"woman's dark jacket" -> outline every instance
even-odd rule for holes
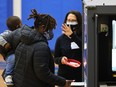
[[[60,65],[59,66],[58,75],[59,75],[66,78],[67,79],[72,79],[78,81],[82,81],[82,65],[78,68],[73,68],[69,66],[61,64],[61,59],[64,55],[65,56],[68,58],[74,59],[80,61],[82,64],[82,44],[81,35],[80,37],[73,33],[71,36],[71,38],[70,38],[63,34],[57,39],[55,46],[55,62]],[[71,44],[72,42],[76,43],[78,46],[78,48],[76,49],[71,49]]]
[[[53,58],[51,54],[50,50],[48,46],[46,38],[42,35],[40,34],[35,30],[24,28],[21,30],[20,31],[20,41],[21,41],[16,49],[15,53],[16,59],[16,63],[14,71],[13,79],[14,81],[15,87],[54,87],[54,85],[59,85],[64,86],[66,82],[64,78],[57,76],[53,74],[54,72],[54,63]]]

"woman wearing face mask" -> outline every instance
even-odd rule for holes
[[[63,33],[57,40],[55,46],[55,62],[59,65],[58,74],[59,75],[66,78],[66,79],[75,80],[77,82],[81,82],[82,80],[82,65],[79,66],[81,67],[76,68],[72,67],[68,65],[67,66],[68,60],[69,58],[77,60],[81,62],[82,64],[82,33],[81,35],[82,31],[81,33],[82,29],[82,17],[80,12],[76,11],[71,11],[67,13],[65,18],[64,23],[63,22],[61,29],[62,27],[62,33]]]

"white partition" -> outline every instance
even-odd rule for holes
[[[116,71],[116,20],[113,20],[112,23],[112,38],[113,36],[112,41],[112,71]]]

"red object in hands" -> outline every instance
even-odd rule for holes
[[[67,64],[68,65],[72,67],[76,68],[80,67],[81,63],[79,61],[72,59],[68,59]]]

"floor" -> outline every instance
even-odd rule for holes
[[[7,87],[4,83],[3,79],[2,79],[1,75],[5,66],[5,62],[1,56],[0,54],[0,87]],[[116,86],[112,86],[102,85],[99,87],[116,87]],[[57,67],[56,65],[55,74],[57,73]],[[56,87],[57,87],[57,86],[56,85]]]
[[[5,66],[5,62],[1,56],[0,54],[0,87],[7,87],[4,83],[3,79],[2,79],[1,75]]]
[[[0,69],[0,87],[7,87],[4,83],[3,79],[2,79],[1,75],[3,71],[3,70]]]

